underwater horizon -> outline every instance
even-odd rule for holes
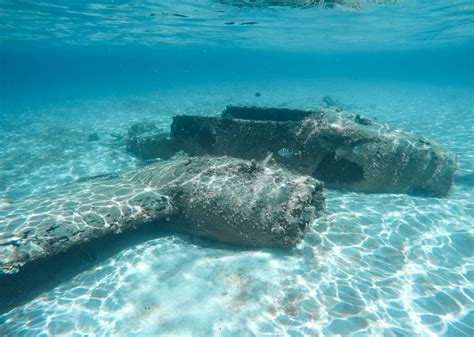
[[[353,1],[260,0],[104,1],[0,1],[0,336],[474,336],[474,3],[470,1]],[[346,126],[362,133],[380,128],[366,140],[354,142],[348,150],[341,145],[329,157],[310,152],[308,143],[297,149],[298,137],[283,138],[284,132],[257,139],[250,134],[271,130],[304,128],[310,122],[295,117],[300,111],[321,113],[315,125],[342,130]],[[342,160],[358,160],[384,137],[398,146],[383,148],[400,156],[386,167],[404,164],[400,177],[380,171],[386,182],[374,187],[376,177],[359,186],[351,183],[370,173]],[[297,227],[298,243],[265,244],[256,233],[250,244],[240,245],[226,225],[256,226],[266,222]],[[60,228],[71,224],[85,231],[94,222],[80,213],[85,206],[92,215],[116,203],[121,208],[118,216],[109,210],[105,217],[128,226],[100,239],[96,231],[68,248],[73,239]],[[447,162],[431,173],[440,187],[446,177],[449,193],[435,193],[424,185],[403,187],[423,173],[408,170],[419,150],[434,153],[426,166]],[[178,183],[182,173],[171,174],[171,165],[202,163],[185,155],[230,155],[241,150],[240,141],[252,144],[238,159],[221,158],[211,164],[209,176],[197,169],[197,175]],[[136,131],[139,139],[158,139],[178,154],[167,161],[130,149]],[[224,114],[232,106],[276,109],[280,116],[261,121],[257,115],[233,119]],[[200,135],[197,121],[178,129],[176,116],[185,115],[206,122],[216,120],[217,130]],[[329,163],[325,172],[313,171],[312,162],[298,162],[304,154]],[[219,127],[229,127],[231,120],[238,124],[229,135],[244,134],[240,140],[220,138]],[[230,152],[204,152],[205,145],[217,141]],[[279,202],[286,215],[277,221],[267,214]],[[258,157],[251,151],[276,144],[271,156]],[[27,236],[56,221],[59,225],[30,240]],[[218,201],[227,198],[236,209],[220,209]],[[156,193],[151,184],[172,175]],[[179,132],[198,141],[179,144]],[[215,194],[219,196],[195,208],[193,203]],[[206,188],[182,192],[191,184],[203,183]],[[47,249],[40,245],[59,227]],[[145,177],[146,171],[160,169],[159,177]],[[327,137],[321,142],[339,145],[340,139]],[[216,226],[218,235],[198,229]],[[170,213],[179,207],[188,218]],[[324,180],[324,195],[318,192],[319,180]],[[264,200],[244,199],[247,192]],[[244,211],[246,207],[256,214],[251,220]],[[343,123],[353,117],[356,126]],[[333,113],[344,122],[330,120]],[[224,185],[214,190],[209,187],[216,183]]]

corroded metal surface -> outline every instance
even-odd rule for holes
[[[261,160],[271,152],[279,164],[300,174],[309,175],[321,180],[329,187],[353,191],[375,193],[406,193],[427,196],[445,196],[451,188],[456,167],[456,157],[444,147],[426,138],[391,128],[363,116],[350,114],[336,109],[323,109],[316,111],[231,106],[227,108],[221,117],[176,116],[171,126],[171,139],[157,139],[148,143],[157,151],[159,156],[166,158],[178,151],[184,151],[191,155],[226,155],[246,159]]]
[[[7,236],[0,238],[0,273],[14,273],[30,262],[64,252],[74,246],[151,222],[177,232],[184,232],[227,243],[255,247],[259,246],[290,247],[295,245],[305,234],[309,225],[324,206],[323,185],[315,179],[293,174],[271,163],[270,159],[260,162],[224,157],[212,157],[190,158],[186,157],[155,163],[133,171],[88,180],[65,186],[12,205],[2,210],[0,217],[2,224],[9,228]]]

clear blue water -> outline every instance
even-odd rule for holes
[[[323,106],[321,99],[329,94],[349,111],[362,114],[401,129],[423,135],[441,143],[457,154],[459,165],[452,190],[447,198],[423,198],[405,195],[353,193],[327,190],[327,211],[313,225],[305,240],[291,251],[235,249],[181,235],[167,235],[126,248],[0,316],[0,335],[12,336],[65,335],[152,336],[474,336],[474,4],[470,1],[390,1],[385,5],[364,4],[355,6],[293,8],[285,6],[235,6],[211,0],[162,1],[121,1],[94,2],[79,1],[0,1],[0,220],[9,218],[5,206],[80,178],[130,169],[140,165],[110,133],[125,133],[133,122],[154,121],[166,130],[175,114],[218,115],[228,103],[307,108]],[[87,143],[87,136],[97,131],[99,142]],[[5,234],[5,227],[0,223],[0,234]]]

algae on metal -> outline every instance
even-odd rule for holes
[[[351,114],[337,109],[303,110],[233,106],[228,106],[221,117],[208,117],[183,115],[174,117],[170,138],[165,138],[149,135],[140,143],[150,147],[140,151],[153,151],[158,156],[166,158],[181,150],[191,155],[224,155],[247,159],[261,160],[271,152],[278,164],[299,174],[308,175],[325,182],[326,187],[352,191],[374,193],[405,193],[426,196],[442,197],[447,195],[452,185],[456,164],[456,156],[440,144],[424,137],[394,129],[363,116]]]
[[[197,158],[179,157],[149,165],[136,170],[83,181],[65,186],[12,205],[2,210],[0,220],[8,230],[0,240],[0,274],[18,273],[25,264],[65,252],[72,247],[149,223],[177,232],[184,232],[225,243],[253,247],[292,247],[304,236],[310,224],[324,207],[323,184],[312,178],[294,174],[275,165],[270,158],[260,162],[226,157],[201,157]]]

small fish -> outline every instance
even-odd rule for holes
[[[10,205],[10,201],[8,199],[4,198],[2,199],[0,199],[0,208],[2,208],[6,207]]]
[[[110,136],[118,140],[120,140],[124,138],[124,135],[120,133],[110,133]]]
[[[177,13],[172,13],[173,16],[187,18],[189,17],[186,15],[181,14]]]
[[[372,121],[368,118],[364,116],[358,115],[358,113],[355,117],[354,121],[359,124],[364,125],[371,125],[372,123]]]
[[[338,106],[338,105],[334,99],[330,96],[325,96],[322,98],[322,102],[329,108],[330,107],[334,107]]]
[[[361,153],[361,146],[357,145],[352,148],[352,152],[355,154],[357,154]]]
[[[287,158],[287,159],[292,158],[295,154],[296,153],[292,150],[287,148],[282,148],[278,150],[277,153],[280,157]]]

